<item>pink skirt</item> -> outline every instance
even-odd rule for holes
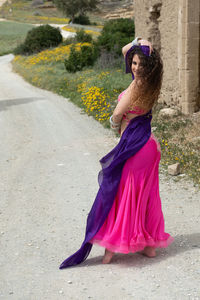
[[[148,246],[155,247],[166,247],[174,240],[169,234],[164,231],[164,220],[159,193],[159,174],[160,146],[155,137],[152,134],[150,138],[143,148],[132,157],[128,159],[123,168],[122,174],[117,194],[112,207],[103,225],[90,242],[104,247],[113,252],[127,253],[140,251]]]

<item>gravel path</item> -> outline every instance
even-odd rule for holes
[[[162,170],[160,176],[160,189],[166,223],[166,231],[176,238],[170,248],[159,250],[156,258],[149,259],[139,254],[122,255],[117,253],[110,265],[101,265],[103,248],[94,246],[88,259],[81,265],[75,268],[59,270],[59,264],[79,247],[83,239],[86,217],[97,191],[97,176],[100,166],[98,160],[116,144],[116,140],[112,133],[84,114],[68,100],[49,92],[31,86],[20,77],[12,72],[10,63],[12,55],[0,57],[0,138],[2,142],[0,149],[1,162],[0,203],[0,299],[31,300],[55,300],[59,299],[84,300],[88,299],[101,300],[158,300],[193,300],[200,299],[200,265],[199,261],[200,221],[200,192],[183,178],[178,182],[164,174]]]

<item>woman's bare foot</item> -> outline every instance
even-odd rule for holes
[[[155,248],[151,247],[148,246],[147,248],[146,246],[142,252],[142,254],[148,257],[152,258],[156,256],[156,253]]]
[[[105,252],[102,262],[104,264],[109,264],[114,254],[114,253],[106,249],[105,248]]]

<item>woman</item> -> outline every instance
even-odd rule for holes
[[[141,251],[149,257],[156,257],[155,247],[166,247],[174,240],[169,234],[164,232],[164,221],[159,193],[158,178],[158,170],[160,158],[160,148],[158,143],[151,133],[151,110],[159,95],[162,81],[162,62],[158,53],[155,49],[152,49],[151,44],[147,41],[136,38],[133,42],[125,46],[122,50],[125,57],[126,65],[126,72],[132,73],[133,81],[125,91],[121,93],[118,99],[118,103],[110,119],[111,127],[119,131],[122,136],[118,144],[113,150],[100,160],[102,168],[98,178],[100,187],[93,205],[87,219],[86,233],[85,238],[80,249],[61,264],[60,268],[64,268],[76,265],[80,263],[86,259],[94,243],[98,244],[106,248],[103,263],[109,263],[112,257],[115,252],[127,253]]]

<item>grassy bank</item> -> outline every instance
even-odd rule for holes
[[[16,46],[23,42],[25,38],[27,33],[33,26],[31,25],[18,23],[16,22],[12,22],[2,21],[4,22],[0,22],[0,55],[2,55],[7,54],[12,52]]]
[[[44,1],[44,5],[32,6],[32,1],[18,0],[13,0],[11,1],[7,1],[0,9],[0,17],[8,20],[12,20],[20,22],[29,23],[42,23],[40,24],[54,23],[58,24],[59,23],[64,24],[62,23],[67,24],[70,20],[67,18],[52,5],[52,2],[48,1]]]
[[[70,49],[70,44],[53,49],[44,51],[36,55],[25,57],[17,56],[13,62],[14,70],[20,74],[28,81],[34,85],[57,93],[67,98],[83,109],[89,115],[91,115],[105,126],[109,126],[108,119],[115,105],[118,94],[127,87],[131,79],[129,75],[125,75],[123,62],[119,63],[120,67],[110,68],[108,67],[100,68],[100,62],[98,62],[94,68],[90,68],[73,74],[66,72],[64,65],[64,59],[68,56]],[[187,117],[180,114],[178,116],[169,118],[159,117],[160,106],[156,107],[152,124],[154,128],[154,132],[160,142],[162,151],[162,158],[161,162],[164,167],[174,163],[179,162],[181,166],[181,172],[192,178],[195,184],[200,185],[200,140],[198,139],[200,122],[199,118]],[[182,177],[176,177],[177,180]]]
[[[39,5],[33,6],[33,1],[17,0],[13,0],[11,1],[7,1],[0,9],[0,18],[26,23],[38,24],[69,24],[70,19],[64,15],[61,11],[57,10],[52,1],[44,1],[44,5]],[[103,19],[97,16],[93,16],[92,14],[88,14],[91,22],[99,23],[97,24],[101,26],[104,21]],[[97,27],[98,30],[98,26],[93,26]]]
[[[115,104],[118,93],[125,89],[130,82],[130,76],[124,74],[124,67],[122,63],[120,67],[112,68],[105,70],[99,67],[97,62],[96,67],[87,69],[73,74],[66,71],[64,64],[64,59],[68,57],[71,45],[67,45],[43,51],[36,55],[33,55],[28,57],[16,56],[13,62],[14,70],[19,73],[28,81],[34,85],[52,91],[70,99],[73,102],[106,126],[108,125],[108,118]],[[80,49],[80,44],[76,44],[76,48]]]

